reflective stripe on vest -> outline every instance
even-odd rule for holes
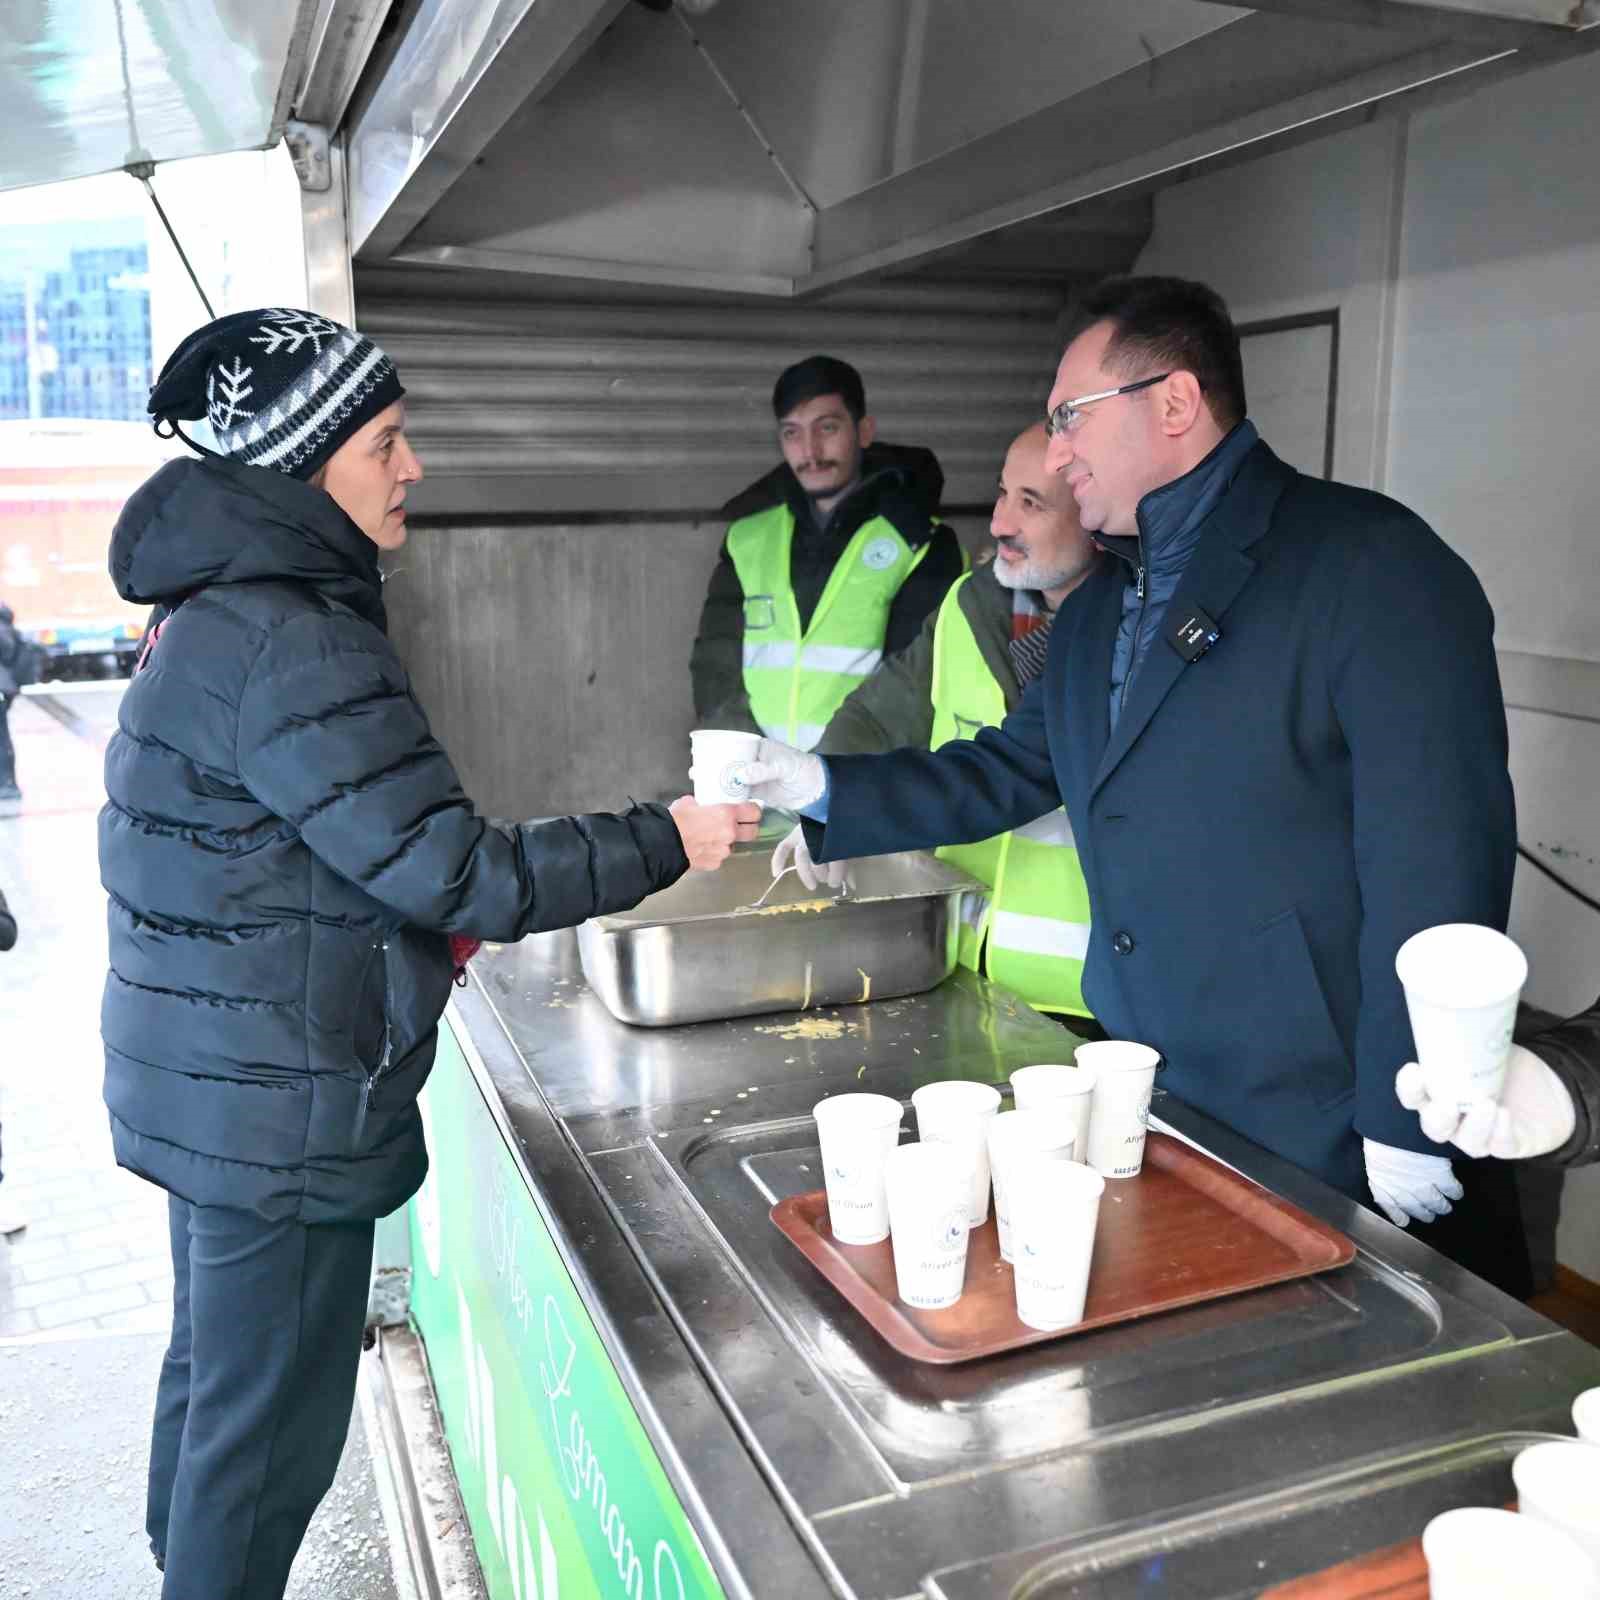
[[[1080,988],[1089,935],[1088,895],[1067,814],[1059,808],[1011,832],[974,844],[941,847],[936,854],[983,880],[991,889],[985,915],[976,927],[964,920],[959,935],[960,962],[1020,994],[1035,1009],[1089,1016]],[[932,695],[934,718],[930,747],[936,749],[953,738],[971,738],[983,726],[997,726],[1005,716],[1004,692],[985,662],[958,600],[962,586],[971,579],[963,576],[947,593],[935,625]]]
[[[755,721],[767,735],[807,750],[817,745],[833,712],[880,662],[890,607],[903,584],[927,554],[928,544],[913,550],[892,524],[880,516],[868,520],[853,536],[837,559],[807,627],[802,631],[791,582],[790,563],[794,518],[786,504],[737,520],[729,529],[726,543],[744,594],[743,678]]]

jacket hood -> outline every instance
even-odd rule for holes
[[[845,507],[859,500],[876,511],[891,499],[913,514],[910,520],[927,524],[939,509],[945,478],[934,451],[921,447],[874,443],[863,452],[861,479],[835,512],[835,519]],[[785,502],[795,506],[808,499],[787,463],[782,462],[724,505],[722,514],[733,521]]]
[[[217,458],[175,460],[162,466],[127,501],[111,535],[109,573],[120,596],[133,603],[174,605],[190,594],[209,585],[269,581],[299,582],[343,603],[382,629],[384,621],[377,548],[325,491],[281,473]]]

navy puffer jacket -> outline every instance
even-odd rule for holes
[[[266,469],[207,459],[166,464],[128,502],[112,536],[111,575],[124,599],[173,608],[145,667],[128,686],[106,761],[107,804],[100,817],[101,876],[109,898],[110,968],[104,1000],[105,1086],[117,1161],[192,1203],[226,1205],[309,1223],[379,1217],[410,1197],[427,1171],[416,1097],[428,1073],[452,976],[447,932],[504,941],[629,907],[687,870],[675,823],[661,807],[509,826],[477,815],[428,725],[386,634],[376,549],[323,490]]]

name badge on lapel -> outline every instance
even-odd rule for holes
[[[1176,609],[1169,607],[1163,629],[1167,641],[1186,663],[1192,663],[1205,654],[1220,638],[1220,626],[1199,606],[1183,606]]]

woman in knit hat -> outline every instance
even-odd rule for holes
[[[427,1161],[416,1100],[433,1060],[437,1026],[465,941],[507,941],[629,907],[692,867],[716,867],[759,815],[754,807],[675,805],[512,825],[478,815],[430,728],[387,635],[377,555],[404,543],[406,492],[423,474],[405,435],[404,393],[394,366],[372,341],[306,310],[268,309],[222,317],[188,338],[166,364],[148,402],[159,432],[178,433],[201,454],[166,464],[128,501],[111,539],[110,571],[121,596],[159,611],[107,753],[99,858],[109,900],[110,966],[104,1001],[105,1089],[117,1162],[168,1190],[175,1283],[174,1329],[157,1391],[146,1522],[168,1600],[278,1600],[311,1514],[331,1483],[347,1430],[360,1351],[375,1218],[398,1208],[422,1183]],[[182,427],[206,419],[209,443]]]

